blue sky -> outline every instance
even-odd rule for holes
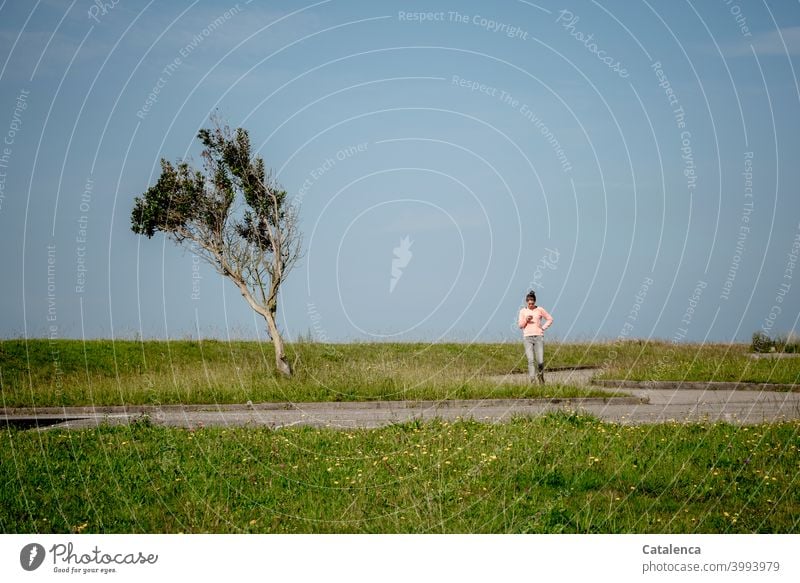
[[[630,337],[701,341],[747,341],[757,329],[783,335],[798,328],[800,273],[794,266],[800,243],[800,130],[800,5],[796,2],[445,2],[165,2],[5,1],[0,3],[0,242],[4,251],[0,334],[7,337],[265,338],[264,329],[230,283],[164,238],[143,239],[130,232],[131,203],[157,178],[160,158],[199,160],[197,132],[216,110],[233,126],[246,126],[266,163],[300,206],[305,255],[284,286],[279,323],[290,338],[310,334],[319,340],[516,340],[514,320],[530,287],[556,319],[550,336],[573,341]]]

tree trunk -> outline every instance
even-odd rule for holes
[[[264,314],[270,336],[273,342],[275,351],[276,367],[280,373],[287,377],[292,377],[292,372],[291,367],[286,359],[283,340],[278,330],[275,320],[275,313],[268,309]]]
[[[279,372],[287,377],[292,377],[292,372],[291,367],[286,359],[283,341],[275,321],[275,316],[277,309],[277,301],[274,294],[271,300],[268,300],[266,308],[257,302],[253,297],[244,281],[241,277],[235,277],[228,275],[236,284],[239,288],[242,295],[254,311],[262,315],[265,319],[267,324],[268,332],[273,342],[275,350],[276,366]],[[228,268],[226,268],[226,274],[234,273]]]

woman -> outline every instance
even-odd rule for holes
[[[544,361],[543,357],[544,349],[544,331],[552,325],[553,319],[545,309],[536,305],[536,296],[534,291],[530,291],[526,297],[526,306],[519,311],[518,325],[523,332],[524,347],[528,362],[529,380],[534,383],[537,379],[535,372],[538,365],[538,382],[544,385]],[[544,318],[544,324],[540,323]]]

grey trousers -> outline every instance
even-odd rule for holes
[[[544,364],[544,337],[540,335],[538,336],[524,336],[524,346],[526,355],[528,362],[528,368],[529,376],[532,380],[536,378],[537,366],[542,371]]]

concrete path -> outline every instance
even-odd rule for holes
[[[800,393],[773,390],[782,386],[761,384],[753,386],[758,390],[746,390],[743,383],[640,383],[628,381],[603,381],[603,385],[593,383],[592,378],[600,369],[582,369],[546,372],[546,382],[578,385],[638,397],[640,401],[635,404],[617,402],[613,399],[603,403],[583,403],[573,407],[576,411],[594,415],[606,421],[629,424],[673,422],[707,422],[721,421],[740,424],[753,424],[794,419],[800,419]],[[497,382],[514,383],[527,382],[526,376],[517,374],[494,378]]]
[[[193,406],[52,408],[32,410],[8,409],[0,411],[0,426],[9,423],[18,427],[61,428],[88,428],[102,424],[117,425],[146,420],[157,425],[190,428],[209,426],[264,426],[275,428],[305,425],[336,428],[369,428],[417,420],[425,421],[437,418],[447,420],[472,419],[488,422],[502,422],[519,416],[535,416],[558,410],[592,415],[607,421],[629,424],[672,422],[707,422],[722,421],[740,424],[752,424],[800,418],[800,392],[732,390],[623,388],[628,397],[611,397],[619,392],[616,388],[591,385],[597,389],[608,391],[610,398],[557,399],[508,399],[429,401],[385,401],[358,403],[331,402],[327,403],[274,403],[238,405],[197,405]],[[588,385],[596,369],[547,372],[547,383]],[[507,375],[493,379],[502,383],[528,382],[524,375]]]

